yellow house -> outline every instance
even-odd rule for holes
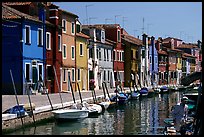
[[[124,86],[129,86],[129,82],[131,81],[131,73],[135,74],[134,75],[134,77],[137,73],[138,75],[138,67],[140,62],[139,51],[140,48],[139,47],[143,45],[142,41],[141,40],[130,35],[126,32],[125,31],[124,29],[122,32],[122,42],[125,48],[124,51],[125,52],[124,54],[125,58],[124,56],[125,61],[124,72],[125,70],[124,77],[125,79]],[[132,87],[132,84],[131,85]]]
[[[87,52],[88,40],[90,37],[80,32],[76,33],[76,81],[79,85],[80,91],[84,90],[88,90],[88,59],[87,55],[88,56]],[[77,91],[79,90],[77,85]]]

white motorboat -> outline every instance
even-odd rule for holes
[[[53,113],[55,118],[58,119],[71,119],[69,120],[74,119],[82,119],[88,117],[89,111],[85,109],[86,110],[80,109],[62,109],[58,110],[55,110],[51,112]]]
[[[82,106],[88,109],[89,113],[89,117],[91,115],[98,114],[102,113],[102,107],[100,105],[94,104],[89,104],[86,102],[81,103],[84,104]]]

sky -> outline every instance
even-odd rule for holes
[[[60,7],[59,8],[75,14],[79,16],[79,19],[82,25],[91,24],[113,24],[117,23],[118,24],[127,31],[130,35],[141,38],[143,31],[150,36],[154,36],[157,40],[158,37],[166,38],[167,37],[173,37],[182,39],[185,43],[196,43],[198,39],[202,41],[202,2],[52,2],[56,5]]]

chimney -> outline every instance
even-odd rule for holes
[[[49,20],[52,24],[57,25],[58,25],[59,16],[58,15],[58,9],[59,7],[55,5],[51,4],[49,7]]]
[[[142,36],[144,46],[145,44],[146,46],[146,41],[147,35],[144,33]]]

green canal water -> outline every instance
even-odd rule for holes
[[[102,114],[95,117],[89,118],[84,118],[86,119],[76,121],[58,122],[53,119],[45,123],[40,124],[35,127],[29,127],[24,129],[21,129],[7,134],[12,135],[162,135],[165,125],[163,121],[164,119],[169,117],[170,113],[171,107],[177,103],[182,93],[180,92],[171,92],[173,93],[158,94],[152,97],[144,97],[138,100],[132,100],[127,102],[127,104],[107,110]]]

